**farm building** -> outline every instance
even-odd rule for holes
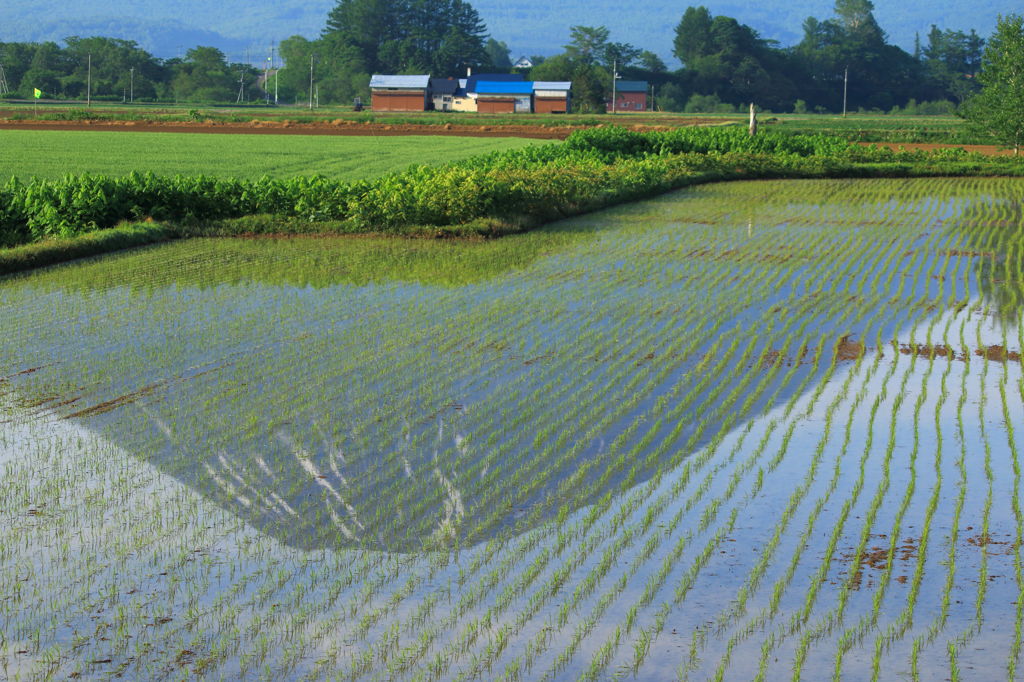
[[[569,113],[571,105],[571,82],[533,81],[534,113]]]
[[[432,108],[437,111],[454,111],[453,104],[456,93],[459,88],[459,81],[452,78],[430,78],[430,94],[432,101]]]
[[[370,87],[372,94],[372,111],[426,111],[430,104],[428,94],[431,78],[427,75],[375,75],[371,76]]]
[[[477,112],[477,102],[475,96],[471,96],[467,89],[467,79],[459,79],[457,88],[453,96],[452,110],[462,112]]]
[[[643,111],[647,110],[649,85],[646,81],[627,81],[623,80],[617,82],[614,110],[619,111]],[[613,108],[609,101],[608,106],[610,110]]]
[[[529,82],[495,82],[481,81],[476,84],[477,109],[481,113],[496,113],[500,114],[513,113],[532,113],[533,84]]]

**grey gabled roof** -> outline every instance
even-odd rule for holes
[[[371,77],[370,84],[371,88],[421,89],[425,90],[429,87],[430,75],[385,75],[375,74]]]
[[[440,94],[444,95],[449,94],[453,94],[458,89],[459,85],[458,81],[453,79],[435,78],[431,78],[430,81],[431,90],[436,95]]]
[[[571,81],[558,82],[550,81],[533,81],[533,91],[543,90],[548,91],[567,91],[571,89]]]

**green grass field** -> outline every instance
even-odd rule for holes
[[[509,138],[423,137],[359,137],[156,133],[97,131],[42,131],[2,130],[0,134],[0,178],[58,178],[65,174],[87,173],[119,176],[134,171],[168,174],[210,175],[235,178],[282,177],[319,174],[343,180],[353,180],[377,176],[418,163],[442,163],[492,151],[521,147],[538,141]]]

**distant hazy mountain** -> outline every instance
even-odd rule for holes
[[[204,0],[109,0],[99,3],[76,0],[6,0],[0,4],[0,42],[28,40],[59,40],[70,35],[100,35],[132,39],[159,56],[170,57],[198,44],[218,45],[234,60],[263,58],[271,43],[295,34],[316,37],[336,0],[279,0],[275,3],[234,0],[211,2]],[[669,58],[674,28],[688,4],[704,4],[714,13],[732,16],[787,46],[799,40],[803,20],[809,16],[829,18],[834,0],[795,0],[752,3],[735,0],[711,0],[681,3],[656,0],[632,6],[619,0],[566,0],[556,3],[545,0],[475,0],[472,4],[479,10],[494,37],[508,43],[515,56],[558,53],[567,40],[570,25],[605,25],[612,29],[612,40],[634,43]],[[910,50],[916,31],[924,35],[932,24],[951,29],[975,29],[986,37],[992,32],[998,13],[1020,12],[1020,0],[902,0],[877,0],[876,17],[894,42]]]

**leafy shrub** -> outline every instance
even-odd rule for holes
[[[751,138],[743,127],[688,128],[642,133],[619,127],[599,127],[575,132],[561,145],[534,146],[488,154],[440,166],[416,166],[372,180],[345,183],[321,177],[246,180],[133,173],[123,177],[69,176],[53,181],[9,182],[0,189],[0,247],[73,237],[123,222],[150,218],[184,226],[248,216],[274,216],[307,224],[331,222],[333,231],[405,232],[425,225],[455,232],[477,220],[495,218],[516,225],[532,224],[651,195],[698,181],[739,177],[816,177],[827,175],[895,174],[956,172],[982,172],[988,161],[961,151],[915,152],[853,145],[838,137],[765,132]],[[997,171],[1007,174],[1006,161]]]

